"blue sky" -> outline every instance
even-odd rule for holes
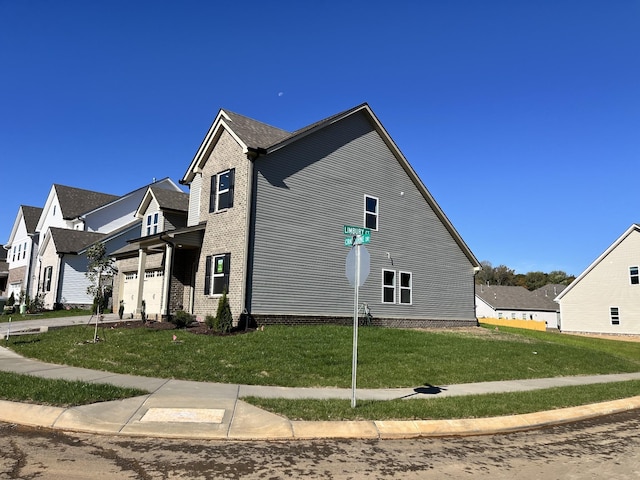
[[[478,259],[506,265],[518,272],[562,270],[577,275],[634,222],[640,222],[640,196],[636,190],[640,171],[640,2],[636,0],[436,1],[188,1],[94,1],[0,0],[0,163],[4,172],[0,195],[0,242],[7,242],[19,205],[43,206],[53,182],[120,195],[162,177],[180,180],[219,108],[224,108],[290,131],[367,101]]]

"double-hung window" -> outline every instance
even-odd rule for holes
[[[382,303],[395,303],[396,291],[396,274],[395,270],[382,270]]]
[[[229,288],[230,258],[230,253],[225,254],[215,255],[206,257],[205,274],[205,280],[204,293],[207,295],[221,295],[224,291],[228,292]]]
[[[146,234],[147,236],[155,234],[158,232],[158,228],[159,216],[158,212],[155,213],[147,215],[146,230]]]
[[[399,304],[412,304],[412,273],[400,271],[399,274],[400,283],[399,300]]]
[[[364,227],[373,230],[378,230],[379,210],[379,199],[373,196],[365,195],[364,200]]]
[[[382,303],[391,304],[396,303],[406,305],[411,305],[413,300],[412,293],[413,286],[412,283],[412,274],[411,272],[382,269]],[[396,294],[397,293],[398,297],[396,300]]]
[[[230,169],[211,176],[211,184],[210,197],[209,212],[215,212],[227,209],[233,207],[235,176],[235,169]]]
[[[630,282],[632,285],[636,285],[640,284],[640,276],[639,267],[637,266],[630,266],[629,269],[630,278]]]

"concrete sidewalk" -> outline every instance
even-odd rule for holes
[[[539,413],[480,419],[450,420],[305,422],[289,420],[252,406],[240,399],[245,395],[275,398],[351,398],[351,389],[266,387],[196,382],[133,376],[51,364],[24,358],[5,348],[0,348],[0,370],[43,377],[111,384],[148,390],[150,394],[128,399],[75,407],[64,408],[0,401],[0,421],[70,431],[150,437],[232,440],[277,440],[343,438],[380,439],[491,434],[536,428],[640,408],[640,397]],[[553,387],[640,379],[640,373],[494,382],[436,387],[431,386],[405,389],[357,390],[357,400],[412,399],[529,390]]]
[[[380,439],[491,434],[536,428],[640,408],[640,396],[616,401],[530,414],[480,419],[452,420],[307,422],[290,420],[255,407],[240,399],[247,396],[296,399],[310,398],[323,399],[336,398],[351,399],[351,389],[270,387],[196,382],[125,375],[46,363],[22,357],[0,346],[0,370],[55,379],[78,380],[144,389],[150,394],[128,399],[75,407],[64,408],[0,401],[0,421],[62,430],[133,436],[233,440],[276,440],[342,438]],[[356,393],[357,401],[401,399],[407,400],[532,390],[556,387],[640,379],[639,373],[570,377],[438,386],[421,386],[413,388],[368,390],[359,388]],[[40,319],[0,324],[0,338],[4,338],[8,329],[49,327],[54,328],[70,325],[86,325],[96,319],[88,316],[57,319]],[[101,322],[107,323],[120,321],[115,314],[105,315]]]

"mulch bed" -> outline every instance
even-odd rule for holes
[[[111,323],[108,326],[113,329],[121,329],[144,328],[155,330],[175,330],[186,331],[193,334],[216,336],[223,336],[243,334],[255,331],[255,328],[251,329],[233,330],[229,333],[225,334],[211,330],[207,325],[201,322],[192,322],[189,326],[184,329],[177,329],[173,323],[166,321],[167,322],[151,321],[144,322],[141,320],[122,320],[121,322]]]

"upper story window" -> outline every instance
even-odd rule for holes
[[[23,259],[26,258],[27,248],[27,242],[24,243],[23,254]]]
[[[365,195],[364,200],[364,227],[373,230],[378,230],[379,204],[379,199],[373,196]]]
[[[211,186],[210,195],[209,212],[216,212],[233,207],[235,169],[231,169],[219,173],[211,177]]]
[[[16,256],[17,248],[14,244],[13,248],[12,261],[15,261],[16,260]]]
[[[146,226],[146,235],[152,235],[157,233],[158,231],[159,214],[157,212],[153,214],[149,214],[147,217]]]
[[[640,276],[639,267],[637,266],[631,266],[630,268],[629,266],[630,282],[633,286],[634,285],[640,284]]]

